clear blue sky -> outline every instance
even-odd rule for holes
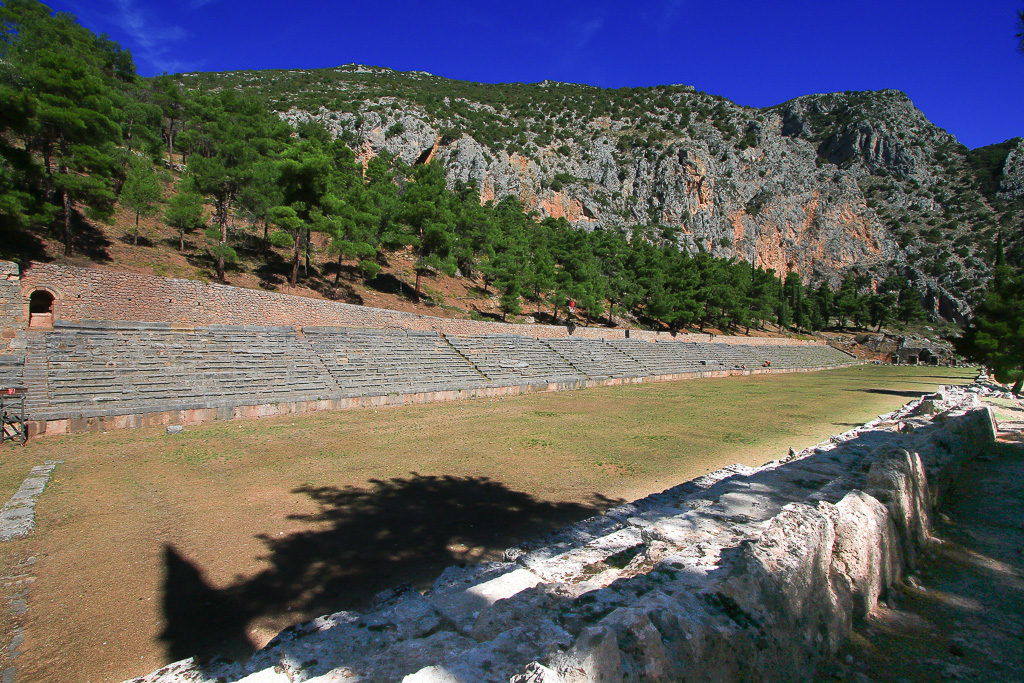
[[[631,0],[410,1],[252,0],[53,0],[47,5],[76,15],[90,30],[106,33],[132,51],[140,74],[249,69],[330,67],[353,62],[482,82],[533,82],[549,79],[612,87],[683,83],[749,106],[767,106],[807,93],[888,88],[902,89],[931,120],[972,148],[1024,135],[1024,56],[1016,52],[1016,11],[1024,7],[1024,0],[849,0],[841,3],[830,0]]]

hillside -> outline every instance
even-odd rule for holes
[[[890,91],[810,95],[764,109],[750,108],[680,85],[610,90],[555,82],[487,85],[354,64],[332,69],[137,76],[130,52],[33,0],[0,9],[7,31],[0,35],[0,69],[9,110],[0,123],[0,257],[21,261],[64,259],[386,305],[377,295],[395,297],[391,305],[405,308],[421,298],[452,315],[536,317],[570,308],[587,323],[618,323],[669,330],[717,328],[742,333],[771,324],[803,331],[943,319],[963,322],[999,253],[1021,264],[1020,218],[1024,204],[1024,142],[1019,138],[972,152],[927,119],[902,92]]]
[[[449,183],[476,181],[484,200],[513,195],[541,216],[562,217],[581,229],[660,223],[677,228],[676,242],[685,250],[740,258],[783,273],[794,271],[810,282],[838,282],[851,267],[878,280],[899,273],[926,292],[926,306],[945,317],[959,319],[987,275],[1000,229],[1012,253],[1018,252],[1024,203],[1024,141],[1018,139],[972,151],[926,118],[903,93],[894,90],[808,95],[765,109],[750,108],[680,85],[610,90],[552,82],[490,85],[449,80],[421,72],[398,72],[384,68],[348,65],[336,69],[186,74],[176,78],[191,91],[237,90],[256,92],[289,123],[317,120],[350,146],[364,163],[385,151],[412,165],[432,160],[443,164]]]

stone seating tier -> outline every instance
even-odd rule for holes
[[[603,340],[548,339],[542,341],[563,359],[583,374],[591,378],[611,378],[642,377],[650,374],[645,368],[632,358]]]
[[[339,328],[307,327],[302,332],[323,365],[341,389],[378,388],[386,393],[393,391],[439,391],[484,386],[488,381],[465,358],[461,356],[436,332],[422,332],[399,330],[371,330]]]
[[[0,355],[0,388],[13,387],[21,386],[23,381],[24,361],[24,355],[19,354],[17,355]]]
[[[585,380],[586,376],[554,351],[551,346],[535,338],[515,335],[483,335],[479,336],[451,336],[446,339],[458,352],[476,366],[487,378],[498,382],[516,384],[534,382],[560,382]]]
[[[58,321],[52,331],[39,331],[30,354],[32,373],[21,369],[26,359],[0,360],[0,383],[24,380],[31,385],[26,406],[34,419],[56,419],[351,398],[455,391],[555,383],[578,387],[584,381],[731,370],[740,367],[759,368],[766,358],[778,369],[840,365],[853,360],[839,350],[821,346],[757,346],[669,341],[542,339],[512,335],[442,336],[433,331],[308,327],[299,332],[290,327],[219,325],[193,328],[162,323],[95,322],[65,323]]]
[[[335,388],[328,383],[318,361],[292,328],[213,326],[191,330],[174,330],[167,324],[56,324],[54,331],[46,333],[46,392],[30,392],[28,402],[30,413],[101,411],[110,414],[170,409],[164,406],[214,407],[242,402],[253,404],[312,399],[329,396]]]

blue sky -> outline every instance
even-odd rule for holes
[[[548,79],[612,87],[683,83],[749,106],[768,106],[808,93],[889,88],[903,89],[926,115],[971,148],[1024,135],[1024,56],[1016,52],[1016,11],[1024,7],[1024,0],[949,1],[817,0],[648,0],[539,1],[394,0],[390,2],[281,0],[52,0],[48,6],[75,14],[85,27],[108,34],[132,52],[141,75],[180,71],[331,67],[350,62],[429,72],[444,77],[485,82],[533,82]]]

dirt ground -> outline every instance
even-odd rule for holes
[[[1018,682],[1024,679],[1024,433],[1024,410],[1017,401],[997,400],[995,404],[998,419],[1015,430],[1002,432],[996,445],[969,466],[937,517],[934,545],[925,554],[920,567],[895,588],[874,614],[857,624],[849,644],[822,670],[822,680],[888,683],[930,683],[935,681]]]
[[[62,459],[36,508],[37,531],[26,539],[0,544],[4,608],[0,614],[0,648],[15,640],[16,648],[0,652],[0,668],[16,665],[18,682],[118,682],[190,655],[245,657],[285,626],[339,609],[364,607],[375,592],[406,582],[426,589],[443,566],[498,557],[504,548],[599,511],[620,500],[635,499],[734,462],[757,465],[855,426],[942,384],[966,383],[972,374],[964,369],[867,366],[826,372],[635,385],[510,398],[208,424],[171,436],[161,428],[42,438],[0,450],[0,497],[6,502],[33,465]]]

